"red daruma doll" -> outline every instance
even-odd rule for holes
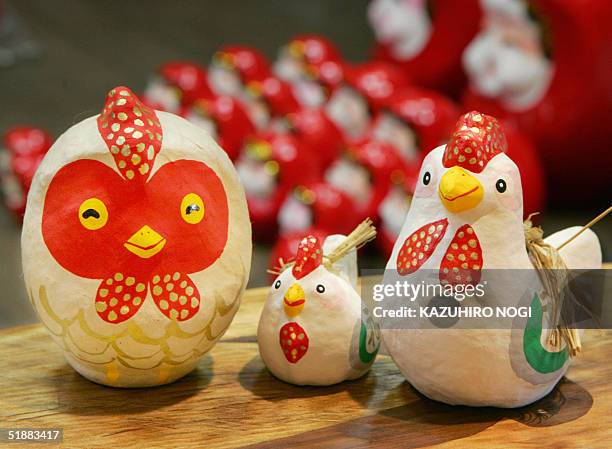
[[[392,182],[392,178],[398,176],[404,166],[400,157],[394,147],[377,141],[368,140],[361,144],[348,146],[337,161],[325,171],[325,177],[328,182],[348,195],[354,201],[357,213],[361,219],[376,218],[379,205],[388,192]]]
[[[579,2],[568,0],[487,0],[483,2],[484,16],[480,31],[464,52],[463,61],[469,77],[470,85],[463,98],[466,109],[477,109],[514,123],[518,128],[534,141],[543,159],[548,176],[551,197],[558,202],[573,198],[603,198],[608,181],[606,177],[612,164],[612,153],[606,150],[609,138],[609,104],[610,81],[609,72],[609,21],[612,5],[609,1],[588,0]]]
[[[18,126],[8,130],[4,136],[3,148],[0,148],[0,188],[5,204],[18,220],[22,220],[25,209],[27,196],[34,175],[44,156],[52,144],[52,137],[42,129],[28,126]]]
[[[418,166],[423,158],[429,151],[448,140],[459,114],[458,107],[454,102],[442,94],[426,89],[410,87],[400,90],[389,102],[373,123],[370,134],[373,139],[393,145],[406,163]]]
[[[208,132],[226,152],[232,161],[237,158],[241,149],[245,145],[247,137],[255,132],[255,128],[244,106],[237,100],[228,96],[220,96],[211,93],[196,100],[184,115],[187,120]]]
[[[302,35],[294,38],[281,49],[277,60],[274,66],[274,70],[277,76],[290,84],[296,98],[303,107],[320,107],[325,104],[338,85],[343,81],[344,73],[344,63],[337,48],[326,38],[316,35]]]
[[[390,64],[379,62],[369,62],[346,70],[344,83],[335,90],[329,101],[325,106],[325,111],[327,115],[341,130],[348,141],[355,142],[364,138],[372,121],[381,110],[394,96],[399,90],[408,85],[409,80],[398,68]]]
[[[247,107],[252,121],[258,129],[263,129],[268,125],[269,115],[266,109],[260,104],[253,102],[247,91],[249,83],[260,82],[272,75],[270,64],[267,58],[255,48],[237,45],[230,45],[222,48],[214,54],[208,70],[208,81],[213,91],[219,95],[227,95],[241,100]]]
[[[314,182],[296,186],[286,197],[278,214],[279,236],[272,250],[270,261],[270,269],[275,270],[279,265],[280,261],[287,262],[294,259],[298,244],[305,234],[311,234],[322,239],[333,234],[347,234],[360,220],[354,203],[351,198],[341,190],[326,182]]]
[[[391,62],[404,70],[411,78],[416,85],[442,90],[449,95],[455,95],[465,82],[465,78],[461,65],[461,56],[465,47],[477,32],[480,14],[478,0],[372,0],[368,10],[368,18],[378,43],[374,53],[375,59]]]
[[[320,175],[318,161],[313,157],[308,148],[292,135],[267,132],[251,136],[236,162],[236,168],[246,192],[247,201],[256,239],[269,241],[275,237],[276,233],[277,214],[287,194],[294,187],[300,184],[316,180]]]
[[[184,61],[171,61],[163,64],[157,69],[155,74],[149,81],[143,95],[144,100],[149,106],[159,110],[180,114],[187,108],[191,106],[195,100],[204,96],[209,96],[212,94],[207,81],[207,74],[205,69],[198,64]]]

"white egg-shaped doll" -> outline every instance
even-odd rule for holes
[[[38,169],[29,194],[22,235],[23,270],[29,296],[41,319],[73,368],[89,380],[110,386],[141,387],[169,383],[190,372],[225,332],[239,306],[248,278],[251,260],[251,229],[243,190],[230,160],[209,135],[176,115],[153,110],[146,106],[127,87],[116,87],[109,92],[102,112],[73,126],[55,142]]]

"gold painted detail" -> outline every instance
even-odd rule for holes
[[[144,371],[160,368],[160,382],[162,377],[168,378],[171,367],[191,362],[199,358],[207,352],[197,349],[204,341],[213,342],[217,340],[222,336],[226,329],[221,329],[218,333],[213,333],[212,324],[217,316],[223,317],[236,310],[245,287],[245,281],[237,290],[236,294],[231,302],[227,304],[219,294],[214,297],[215,306],[211,318],[201,330],[194,332],[188,332],[181,329],[176,321],[170,321],[166,324],[164,336],[157,338],[148,337],[139,325],[131,321],[117,334],[106,336],[96,332],[86,323],[84,310],[80,309],[75,316],[68,318],[60,318],[51,307],[45,286],[41,284],[36,298],[32,290],[27,291],[34,308],[39,310],[39,306],[51,320],[61,328],[61,332],[56,332],[43,321],[49,331],[64,351],[76,359],[88,364],[102,372],[113,384],[118,380],[114,376],[119,373],[117,363],[124,367]],[[118,340],[128,336],[139,344],[159,346],[160,350],[152,355],[136,357],[129,355],[123,351],[117,343]],[[70,326],[77,321],[81,330],[90,337],[105,343],[104,348],[99,352],[86,351],[81,348],[69,331]],[[167,341],[171,337],[186,339],[201,337],[188,354],[176,354],[171,351]],[[161,352],[165,355],[157,364],[149,368],[142,368],[132,365],[130,361],[146,360],[156,356]],[[114,351],[107,360],[97,361],[85,356],[101,356],[110,349]],[[241,260],[243,280],[246,274],[244,264]],[[78,349],[78,353],[73,350],[71,345]],[[168,366],[161,369],[163,363]]]

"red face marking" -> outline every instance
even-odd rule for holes
[[[279,342],[284,355],[289,363],[296,364],[306,353],[309,346],[309,339],[305,331],[301,326],[294,322],[291,322],[284,325],[279,332]]]
[[[150,273],[154,271],[177,271],[191,273],[203,270],[219,257],[227,241],[228,211],[226,195],[221,181],[211,169],[201,162],[182,160],[168,163],[160,168],[147,184],[132,183],[123,179],[112,169],[101,162],[90,160],[78,160],[60,169],[51,182],[46,195],[42,221],[42,231],[45,242],[54,258],[67,270],[79,276],[101,280],[110,270],[129,269],[142,273]],[[166,239],[166,244],[159,253],[149,258],[142,258],[127,250],[124,245],[131,236],[146,224]],[[108,211],[108,221],[104,227],[96,230],[87,229],[81,223],[79,216],[79,205],[88,198],[96,198],[104,203]],[[181,208],[182,199],[191,192],[200,196],[204,204],[204,216],[201,222],[192,225],[183,219]]]
[[[398,272],[402,276],[410,274],[418,270],[432,254],[442,238],[445,234],[448,223],[447,218],[424,225],[407,237],[398,254],[396,264]]]
[[[105,279],[119,273],[125,278],[132,276],[148,285],[153,276],[179,273],[182,280],[174,284],[175,289],[184,281],[197,292],[187,295],[187,304],[199,304],[199,294],[185,274],[201,271],[213,263],[223,252],[228,236],[228,209],[226,193],[218,176],[207,166],[201,162],[182,160],[164,164],[147,183],[130,182],[106,165],[95,160],[78,160],[60,169],[51,182],[46,195],[42,221],[42,232],[45,243],[58,263],[67,270],[81,277],[96,279]],[[166,240],[159,253],[144,259],[126,248],[126,242],[144,226],[148,226]],[[79,214],[79,206],[88,198],[98,198],[108,210],[108,221],[101,229],[91,230],[83,226]],[[189,194],[197,194],[202,200],[205,214],[199,223],[192,224],[183,219],[182,200]],[[177,319],[187,319],[193,315],[193,309],[186,314],[180,303],[169,298],[172,291],[164,290],[164,296],[153,295],[157,303],[167,296],[168,303],[177,307],[159,307],[169,317],[172,309],[178,312]],[[116,314],[116,323],[121,318],[127,319],[138,309],[139,304],[129,303],[130,313]],[[110,301],[114,296],[101,297],[98,293],[99,301]],[[147,291],[140,295],[143,301]],[[124,304],[119,303],[119,312]]]
[[[440,267],[439,276],[441,283],[454,285],[465,284],[469,284],[476,285],[480,280],[481,272],[483,264],[483,259],[481,247],[474,230],[471,226],[466,224],[457,230],[454,237],[443,258]]]

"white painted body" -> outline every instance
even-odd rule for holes
[[[359,337],[362,319],[362,301],[353,284],[357,276],[356,252],[354,250],[332,266],[334,272],[321,265],[302,279],[296,280],[290,268],[286,270],[274,281],[260,318],[258,329],[258,343],[260,354],[265,364],[274,376],[284,381],[299,385],[330,385],[362,376],[368,371],[372,363],[363,363],[359,361]],[[296,363],[289,363],[285,357],[279,343],[279,334],[283,325],[295,321],[305,330],[309,340],[309,346],[305,355]],[[297,281],[304,290],[306,299],[304,308],[298,316],[293,318],[286,315],[283,305],[283,296],[288,288]],[[327,238],[323,246],[324,251],[334,248],[347,237],[339,235],[334,235]],[[325,293],[319,293],[315,288],[320,284],[325,285]],[[281,284],[276,287],[278,280]]]
[[[512,329],[434,329],[416,325],[409,329],[387,329],[383,321],[381,325],[384,342],[390,354],[408,381],[419,391],[430,398],[455,405],[511,407],[519,407],[537,400],[549,393],[569,368],[569,359],[559,371],[545,375],[533,375],[530,382],[518,376],[512,362],[521,363],[524,358],[522,351],[512,346]],[[458,214],[449,214],[438,198],[437,182],[446,169],[441,164],[444,145],[431,152],[424,161],[420,179],[427,168],[431,173],[433,189],[423,186],[420,180],[410,210],[387,265],[385,282],[393,282],[398,279],[419,282],[419,277],[440,267],[441,260],[457,229],[466,223],[472,226],[482,247],[484,276],[481,282],[486,280],[487,270],[498,269],[534,270],[525,248],[522,218],[522,204],[495,194],[494,183],[500,173],[507,173],[509,188],[514,188],[514,198],[523,198],[519,178],[511,174],[508,169],[518,172],[513,162],[503,153],[492,159],[482,173],[473,175],[484,185],[485,197],[477,208]],[[432,255],[419,270],[405,277],[396,277],[396,260],[400,249],[407,237],[422,226],[442,218],[449,219],[448,229]],[[598,240],[593,232],[587,231],[560,251],[569,268],[601,268],[601,251]],[[485,290],[485,297],[478,301],[482,305],[518,305],[526,293],[530,299],[535,291],[541,295],[542,285],[535,275],[532,285],[510,284],[505,289]],[[548,237],[551,244],[558,244],[576,232],[579,228],[570,228]],[[426,305],[430,299],[421,297],[416,300],[418,304]],[[474,298],[464,300],[464,305],[476,305]],[[512,208],[505,208],[502,204],[511,204]],[[548,332],[543,332],[542,344]]]
[[[100,280],[79,277],[63,268],[52,256],[44,242],[41,227],[44,197],[50,182],[60,168],[77,159],[94,159],[116,169],[112,156],[99,133],[95,116],[73,126],[58,139],[40,165],[30,189],[22,236],[22,251],[25,282],[33,305],[54,340],[63,350],[67,360],[74,369],[92,381],[113,386],[128,387],[152,386],[171,382],[189,373],[225,332],[238,308],[249,277],[252,247],[250,223],[243,189],[238,180],[238,176],[226,154],[205,132],[181,118],[169,113],[157,112],[164,134],[162,148],[153,167],[153,173],[168,161],[186,159],[204,162],[220,177],[227,195],[229,215],[228,239],[223,253],[212,265],[200,272],[188,274],[202,294],[201,306],[194,317],[186,321],[171,321],[156,308],[149,292],[140,310],[131,318],[121,323],[110,323],[102,320],[96,312],[94,301]]]

